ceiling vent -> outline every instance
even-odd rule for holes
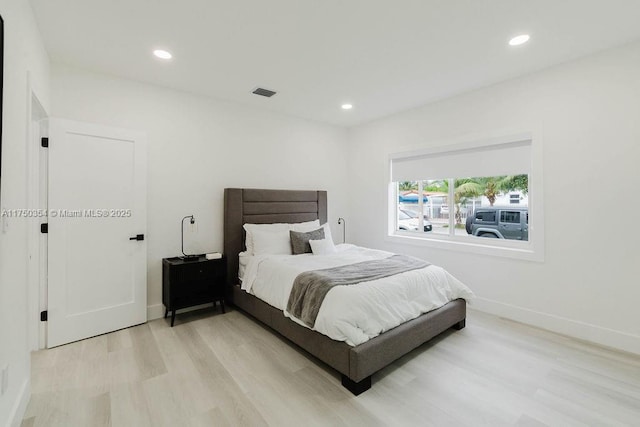
[[[276,93],[277,92],[266,89],[258,87],[252,92],[254,94],[266,97],[271,97],[276,94]]]

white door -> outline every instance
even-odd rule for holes
[[[146,141],[143,133],[51,118],[49,125],[49,162],[48,277],[48,325],[47,348],[146,322],[146,240],[130,240],[136,235],[146,235]]]

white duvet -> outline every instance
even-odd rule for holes
[[[335,340],[343,341],[352,346],[358,345],[384,332],[458,298],[470,299],[473,295],[472,291],[441,267],[431,265],[424,268],[406,272],[393,276],[349,286],[336,286],[329,291],[322,304],[313,329]],[[304,323],[287,312],[286,307],[295,277],[305,271],[329,268],[359,262],[386,258],[394,254],[387,252],[344,244],[336,246],[338,252],[326,255],[260,255],[252,256],[240,255],[244,269],[242,276],[242,289],[253,294],[267,303],[283,311],[286,316],[306,327]]]

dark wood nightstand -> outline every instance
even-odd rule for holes
[[[224,288],[226,281],[226,277],[224,257],[219,259],[208,260],[203,256],[194,261],[186,261],[180,257],[168,258],[163,259],[163,303],[166,309],[165,317],[172,311],[171,324],[172,328],[175,320],[176,310],[193,306],[212,302],[215,309],[216,301],[220,301],[222,312],[225,313],[224,302]]]

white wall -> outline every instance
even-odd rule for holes
[[[33,90],[46,109],[49,98],[49,62],[28,1],[18,0],[0,0],[0,11],[5,23],[4,92],[2,178],[0,193],[2,208],[11,209],[25,208],[27,204],[26,155],[27,126],[30,119],[27,73]],[[29,397],[30,371],[30,361],[28,341],[27,264],[27,221],[22,219],[11,219],[5,223],[5,232],[0,231],[0,370],[5,364],[9,364],[9,387],[7,393],[0,397],[0,427],[16,421],[20,422]]]
[[[479,297],[473,307],[624,350],[640,353],[640,283],[638,265],[640,258],[640,208],[638,163],[640,154],[640,45],[636,43],[500,84],[350,129],[349,187],[368,191],[350,191],[350,235],[357,244],[413,254],[442,265],[469,285]],[[545,261],[540,263],[398,244],[386,240],[387,183],[388,154],[415,149],[440,146],[447,141],[473,140],[480,137],[509,135],[519,132],[533,132],[536,143],[543,143],[544,210],[546,226]],[[575,206],[588,206],[579,212]]]
[[[180,255],[180,221],[185,215],[195,214],[198,226],[196,236],[185,233],[189,250],[196,252],[223,251],[223,188],[230,187],[304,189],[323,189],[329,192],[329,219],[336,240],[341,240],[341,230],[337,226],[337,217],[346,215],[347,201],[344,185],[347,181],[346,131],[340,128],[158,87],[55,65],[52,70],[52,116],[146,131],[148,135],[148,301],[152,318],[164,314],[161,305],[161,258]]]
[[[149,143],[148,202],[148,299],[153,315],[161,314],[161,258],[180,254],[180,218],[194,213],[200,227],[189,249],[196,251],[222,250],[222,188],[229,187],[324,189],[329,190],[329,218],[337,241],[342,233],[335,223],[339,215],[347,218],[351,242],[421,256],[448,268],[477,292],[476,308],[640,354],[640,324],[638,270],[640,232],[634,222],[640,207],[640,199],[635,196],[640,178],[635,168],[640,155],[640,78],[640,44],[633,44],[351,129],[348,133],[342,129],[233,104],[57,65],[52,71],[52,115],[147,131]],[[545,262],[539,263],[397,244],[386,241],[386,172],[389,153],[439,145],[449,141],[524,132],[531,132],[544,146],[544,197],[546,232]],[[5,209],[26,206],[25,147],[28,111],[27,70],[40,101],[48,108],[48,62],[27,1],[0,0],[0,11],[5,19],[5,101],[2,200]],[[27,347],[26,230],[24,221],[11,220],[6,234],[0,234],[0,365],[10,363],[10,391],[0,399],[0,425],[4,425],[28,394],[29,360]],[[575,199],[592,202],[587,212],[575,212]],[[626,214],[615,215],[614,206]]]

